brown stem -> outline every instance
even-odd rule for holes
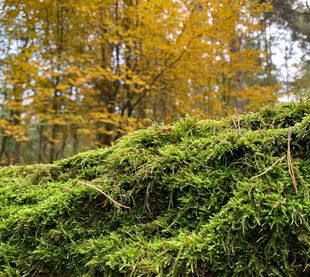
[[[291,177],[292,183],[294,187],[295,192],[298,193],[297,183],[296,180],[292,163],[291,150],[291,141],[292,131],[292,127],[289,127],[288,132],[288,143],[287,156],[287,160],[289,173]]]
[[[82,185],[86,186],[93,189],[97,191],[103,195],[113,204],[118,207],[121,207],[126,209],[130,209],[130,207],[123,205],[120,203],[111,198],[111,197],[99,188],[91,184],[78,180],[77,179],[77,183],[78,183]]]

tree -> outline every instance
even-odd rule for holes
[[[271,14],[274,20],[282,24],[286,23],[294,32],[295,38],[300,37],[298,38],[304,37],[310,43],[310,7],[308,1],[304,2],[305,1],[301,2],[297,0],[260,0],[261,3],[270,2],[273,7],[273,13]]]
[[[254,77],[266,68],[264,50],[253,47],[252,36],[264,28],[259,19],[264,12],[271,10],[267,3],[259,4],[255,1],[237,0],[206,1],[142,0],[101,0],[87,1],[47,0],[43,1],[29,0],[2,0],[0,24],[5,36],[1,49],[6,50],[4,76],[3,81],[6,85],[4,110],[14,111],[1,120],[1,130],[15,141],[14,151],[18,150],[20,138],[31,141],[32,152],[26,151],[29,146],[26,142],[20,144],[29,156],[28,160],[51,161],[86,148],[108,145],[123,134],[145,125],[148,119],[169,122],[185,114],[191,114],[207,117],[222,116],[237,106],[241,109],[256,108],[274,100],[277,90],[273,83],[254,83]],[[7,134],[10,128],[15,130],[16,134]],[[4,138],[1,143],[8,144]]]

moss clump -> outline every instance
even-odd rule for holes
[[[136,132],[123,138],[115,145],[109,148],[86,152],[50,165],[40,165],[25,167],[9,167],[0,169],[0,276],[229,276],[309,276],[310,214],[310,102],[301,104],[282,105],[275,108],[266,108],[259,112],[241,116],[233,120],[211,121],[200,121],[194,118],[185,118],[164,129],[158,126]],[[295,192],[287,163],[288,127],[292,127],[292,139],[290,143],[294,172],[299,189]],[[99,189],[118,203],[113,202],[97,190]],[[119,207],[117,203],[130,207],[130,209]]]

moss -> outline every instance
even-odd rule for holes
[[[201,120],[187,116],[168,127],[155,125],[147,129],[130,134],[121,139],[112,147],[86,152],[50,165],[38,165],[22,167],[8,167],[0,169],[0,276],[221,276],[306,276],[310,274],[309,264],[310,228],[309,224],[310,208],[310,124],[309,116],[310,102],[300,104],[295,103],[265,108],[258,112],[219,121]],[[294,190],[286,159],[289,127],[293,127],[291,149],[298,192]],[[117,202],[116,204],[94,189],[95,186]],[[117,203],[130,207],[130,209],[119,207]]]

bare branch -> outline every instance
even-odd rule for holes
[[[120,203],[111,198],[111,197],[99,188],[96,186],[89,183],[84,182],[79,180],[76,180],[78,184],[80,184],[88,187],[93,189],[97,191],[103,195],[113,204],[118,207],[124,208],[126,209],[130,209],[130,207],[123,205]]]
[[[261,174],[251,177],[250,180],[252,180],[260,177],[264,175],[270,171],[275,165],[282,162],[286,156],[285,154],[284,156],[283,156],[280,158],[274,163],[263,172]]]
[[[292,131],[292,127],[289,127],[288,132],[288,143],[287,156],[287,160],[289,173],[291,177],[292,183],[294,187],[296,193],[298,193],[297,183],[296,180],[292,163],[291,150],[291,141]]]

